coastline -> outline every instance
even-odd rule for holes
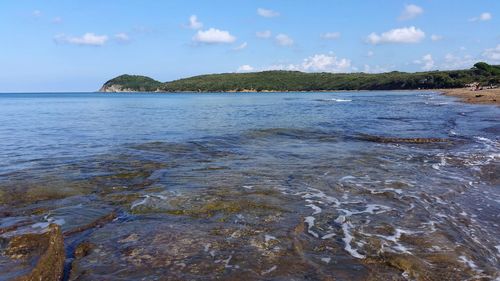
[[[459,98],[462,102],[474,104],[490,104],[500,106],[500,88],[489,89],[485,89],[477,91],[473,91],[468,88],[456,88],[454,89],[442,89],[436,90],[444,95],[449,96],[455,97]]]
[[[161,91],[143,92],[130,90],[130,89],[122,91],[98,91],[95,93],[103,93],[107,94],[118,93],[139,93],[158,94],[181,93],[191,93],[195,94],[202,93],[243,93],[287,93],[294,92],[292,93],[329,92],[375,92],[379,91],[396,92],[430,91],[439,93],[443,95],[459,98],[463,103],[478,104],[488,104],[500,106],[500,88],[490,89],[485,89],[478,91],[473,91],[468,88],[452,88],[450,89],[428,89],[424,90],[414,89],[390,90],[329,90],[307,91],[275,91],[271,90],[257,91],[252,90],[230,91],[205,92],[191,91],[166,92]]]

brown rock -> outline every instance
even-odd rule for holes
[[[15,278],[14,281],[48,280],[52,280],[56,281],[61,279],[64,267],[65,254],[63,238],[59,225],[51,224],[46,231],[39,233],[29,233],[13,237],[9,242],[5,251],[5,255],[14,260],[20,260],[29,264],[34,264],[34,267],[26,273]]]

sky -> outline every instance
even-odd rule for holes
[[[149,76],[160,81],[168,81],[200,74],[273,70],[295,70],[309,72],[353,72],[420,71],[470,68],[477,60],[500,65],[500,0],[383,0],[151,0],[0,0],[0,92],[97,91],[105,81],[122,74],[137,74]]]

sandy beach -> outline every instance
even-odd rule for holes
[[[498,106],[500,105],[500,88],[490,89],[485,89],[477,91],[472,91],[468,88],[459,88],[457,89],[444,89],[440,90],[444,95],[457,97],[461,99],[463,102],[477,104],[494,104]]]

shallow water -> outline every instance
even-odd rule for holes
[[[492,106],[461,104],[450,98],[427,92],[360,92],[356,93],[218,94],[0,94],[0,250],[6,247],[6,240],[20,232],[47,227],[49,223],[60,224],[64,233],[67,255],[65,280],[160,280],[197,279],[256,280],[495,280],[500,276],[500,108]],[[12,270],[12,262],[2,253],[0,260],[0,280],[7,280],[25,269],[21,261],[15,261],[20,271]]]

